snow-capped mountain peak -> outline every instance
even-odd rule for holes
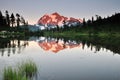
[[[69,18],[61,15],[56,12],[51,14],[49,15],[50,14],[46,14],[38,20],[38,24],[43,25],[50,25],[54,26],[59,25],[63,25],[63,23],[64,21],[68,23],[69,24],[78,23],[82,23],[82,20],[80,19],[76,19],[71,17]]]

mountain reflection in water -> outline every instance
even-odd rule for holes
[[[94,52],[96,53],[101,50],[105,50],[108,51],[109,50],[113,52],[114,53],[118,53],[119,55],[119,47],[117,43],[117,45],[108,41],[111,39],[107,40],[106,38],[103,42],[103,39],[95,38],[96,39],[92,38],[93,39],[90,38],[89,40],[85,39],[81,38],[83,39],[74,39],[76,40],[72,39],[60,38],[52,38],[48,37],[50,38],[43,37],[39,37],[39,39],[37,39],[37,41],[40,47],[46,51],[51,51],[55,53],[56,53],[62,50],[67,49],[71,49],[76,47],[80,47],[80,48],[84,49],[85,45],[89,48],[90,48],[92,52],[94,47],[95,51]],[[109,42],[109,46],[108,44]]]
[[[88,38],[82,37],[73,39],[67,38],[59,38],[43,37],[28,37],[24,39],[25,38],[1,38],[0,36],[0,53],[1,53],[0,55],[3,56],[7,54],[8,58],[11,54],[20,53],[28,46],[30,41],[35,41],[42,49],[46,51],[50,51],[54,53],[57,53],[61,51],[62,50],[68,49],[72,49],[77,47],[78,48],[82,48],[84,51],[84,47],[87,46],[90,50],[95,52],[96,53],[102,50],[104,50],[109,51],[109,50],[115,54],[115,53],[120,54],[120,45],[119,47],[120,42],[117,37],[117,39],[115,38],[104,38],[90,37],[86,37]]]
[[[64,39],[60,39],[50,38],[41,37],[38,41],[39,46],[46,51],[51,51],[55,53],[56,53],[62,50],[70,48],[68,49],[71,49],[76,47],[80,47],[83,45],[81,43],[77,43],[77,42],[73,40],[69,40],[65,42]]]

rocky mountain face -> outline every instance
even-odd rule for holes
[[[65,24],[69,26],[74,25],[72,26],[79,24],[81,24],[83,21],[81,19],[77,19],[72,17],[69,17],[69,18],[61,15],[56,12],[54,13],[53,13],[49,15],[47,14],[42,17],[38,20],[38,25],[47,26],[58,26],[56,25],[61,26]]]

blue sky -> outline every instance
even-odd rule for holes
[[[30,24],[34,24],[37,23],[38,19],[45,14],[50,14],[54,12],[57,12],[61,14],[62,15],[69,17],[81,18],[81,19],[85,17],[87,19],[91,18],[91,16],[95,16],[97,14],[101,16],[105,16],[105,17],[109,15],[111,15],[116,12],[120,12],[120,0],[0,0],[0,10],[4,13],[5,10],[8,10],[11,15],[12,11],[14,13],[18,13],[22,15],[23,15],[23,16]]]

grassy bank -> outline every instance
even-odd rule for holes
[[[112,32],[114,33],[106,32],[99,32],[96,34],[92,34],[94,33],[89,34],[88,32],[84,33],[86,32],[80,32],[70,31],[67,31],[63,32],[44,32],[44,36],[48,36],[57,37],[73,37],[86,36],[92,36],[105,37],[111,37],[109,36],[114,37],[120,37],[120,33],[118,32]]]
[[[91,26],[88,25],[80,27],[82,26],[72,27],[70,27],[66,30],[63,29],[55,30],[44,31],[44,36],[48,36],[59,37],[57,36],[62,37],[69,37],[84,36],[91,36],[106,37],[110,37],[111,36],[116,37],[120,37],[120,26],[119,28],[120,25],[118,24],[108,24],[104,25],[98,25],[94,26],[90,25]]]
[[[26,34],[23,32],[0,32],[0,36],[8,36],[6,37],[15,36],[24,36]]]

